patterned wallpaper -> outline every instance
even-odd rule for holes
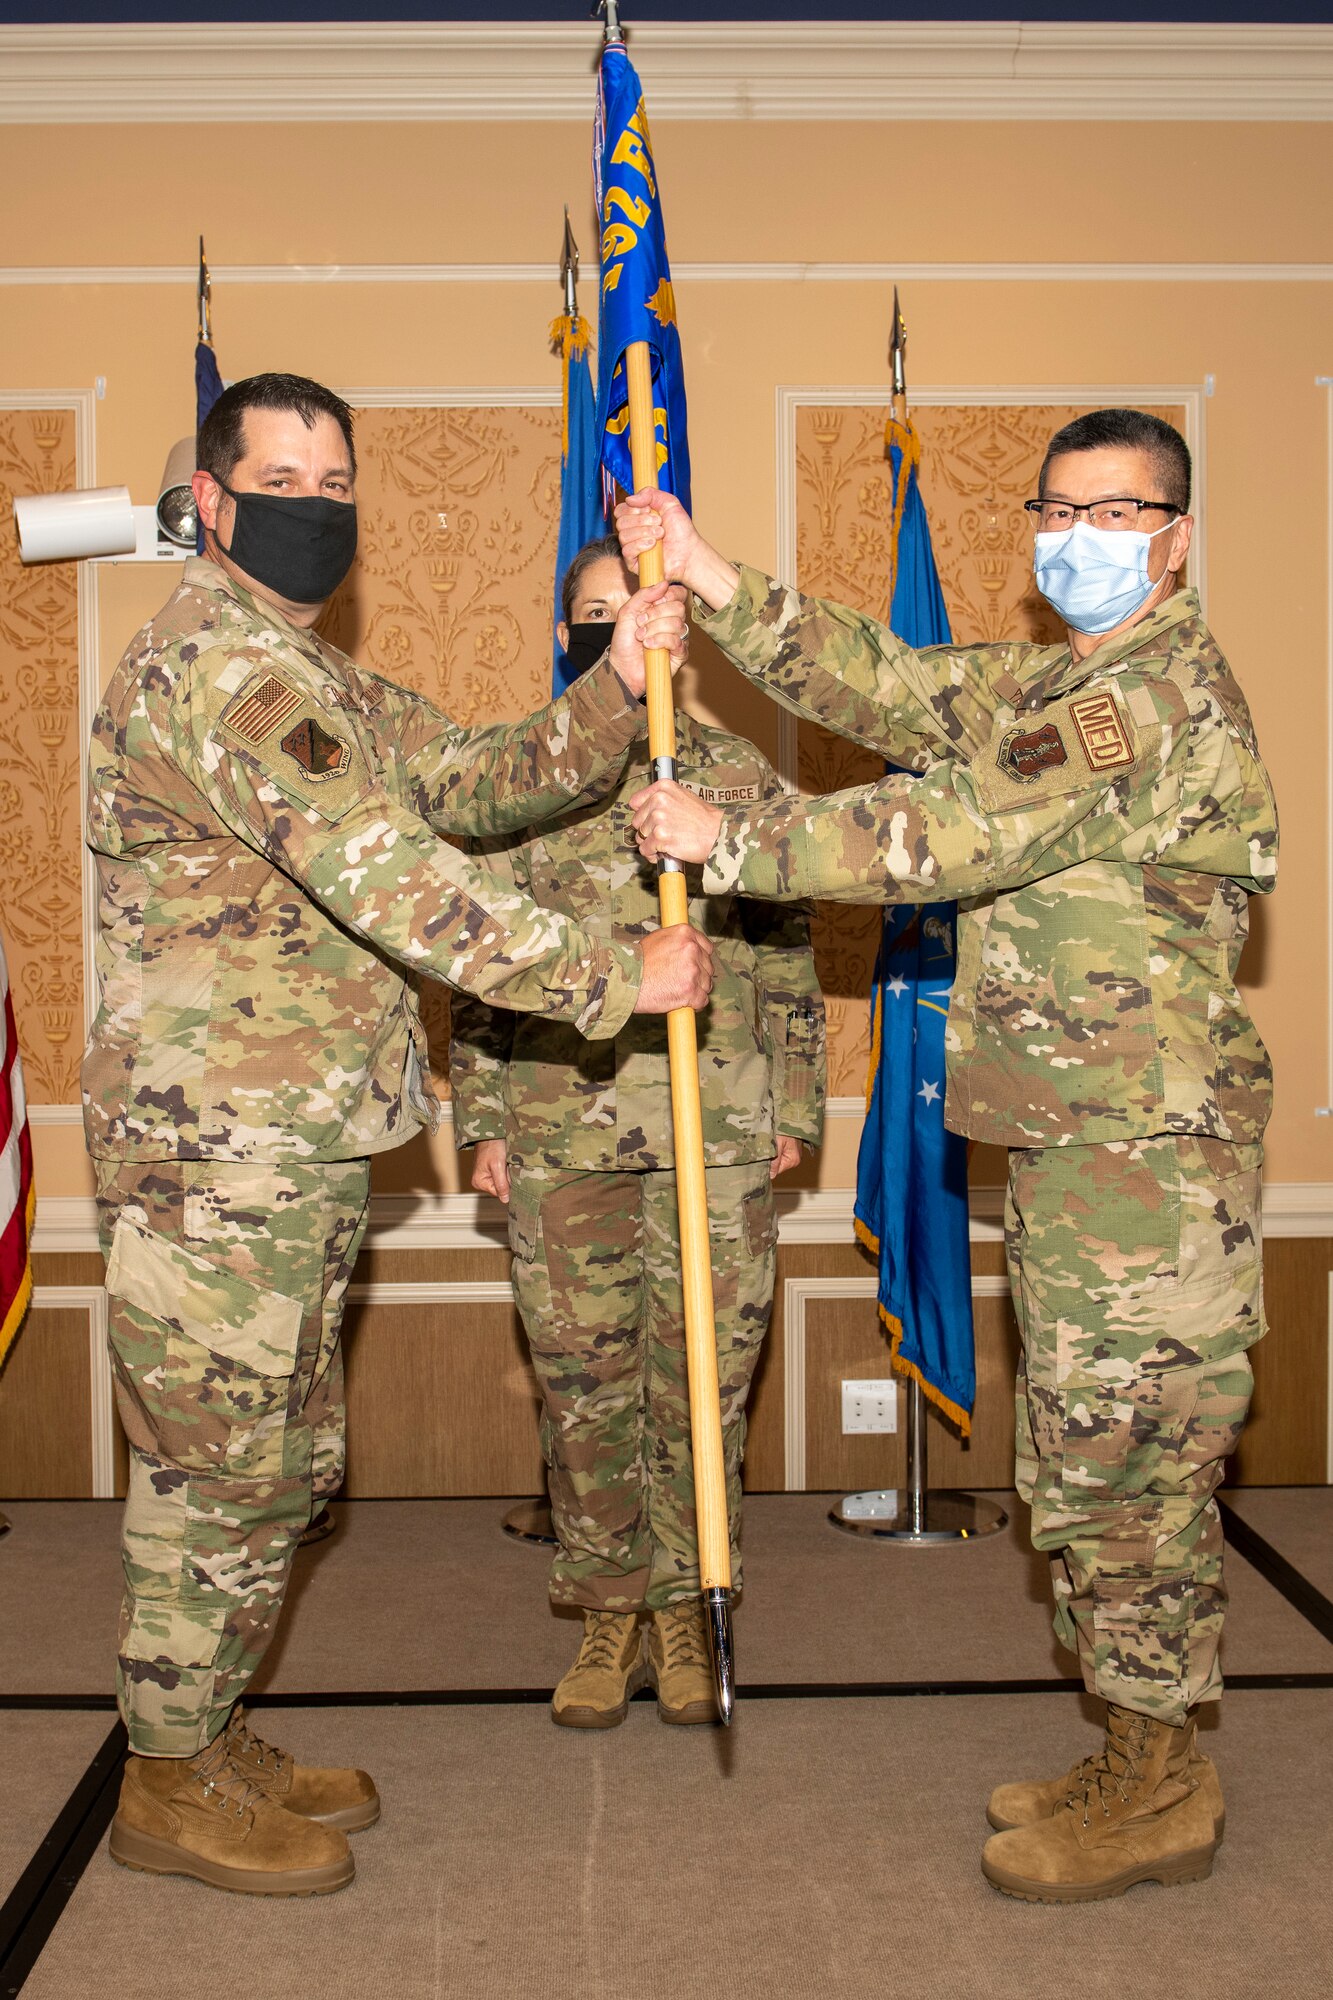
[[[966,644],[1023,636],[1050,644],[1063,628],[1033,587],[1030,565],[1031,535],[1021,503],[1034,493],[1046,442],[1053,431],[1082,412],[1072,406],[922,407],[911,412],[922,446],[921,484],[953,637]],[[884,405],[798,408],[796,413],[797,583],[803,589],[884,616],[891,493],[884,453]],[[824,904],[816,911],[815,942],[829,1013],[830,1093],[857,1096],[864,1092],[868,1059],[868,997],[880,926],[878,911]],[[875,781],[882,775],[882,761],[812,726],[798,730],[800,785],[805,791],[822,792]],[[1163,406],[1153,412],[1183,428],[1184,411]]]
[[[81,819],[78,677],[77,570],[71,562],[21,566],[12,511],[14,494],[57,491],[75,487],[75,419],[71,410],[0,410],[0,926],[8,962],[28,1097],[33,1104],[78,1102],[78,1069],[82,1054]]]
[[[329,609],[322,630],[330,640],[367,667],[425,694],[461,724],[522,717],[551,698],[552,591],[559,513],[560,409],[553,406],[369,407],[356,413],[361,536],[356,569]],[[447,1067],[448,1007],[445,988],[426,980],[422,1000],[437,1080],[443,1083]]]

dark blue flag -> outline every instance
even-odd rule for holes
[[[891,1335],[895,1366],[919,1382],[925,1393],[968,1435],[975,1388],[968,1221],[966,1141],[944,1128],[945,1023],[955,968],[955,904],[897,905],[886,912],[871,999],[872,1044],[867,1110],[858,1159],[855,1211],[857,1235],[878,1258],[878,1310]],[[919,445],[911,425],[891,419],[885,435],[893,485],[891,630],[914,649],[949,643],[951,637],[918,481]]]
[[[624,352],[631,343],[645,341],[651,350],[656,428],[657,484],[690,505],[690,477],[682,357],[656,171],[640,83],[623,45],[611,42],[603,50],[594,149],[594,173],[600,234],[599,377],[597,419],[601,461],[608,475],[628,491],[633,491]]]
[[[196,433],[223,392],[223,384],[212,347],[201,339],[197,344],[195,358],[196,410]],[[201,522],[197,529],[196,544],[197,553],[203,554],[203,527]]]
[[[563,314],[552,324],[551,337],[560,344],[563,382],[562,407],[561,505],[555,576],[555,622],[562,619],[561,587],[570,563],[586,543],[607,533],[597,441],[594,394],[588,352],[589,328],[582,315]],[[562,695],[572,682],[567,659],[557,635],[553,641],[553,693]]]

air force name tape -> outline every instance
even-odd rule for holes
[[[703,785],[692,781],[680,780],[681,788],[688,791],[708,805],[719,806],[758,800],[761,794],[760,785],[755,783],[716,787]]]

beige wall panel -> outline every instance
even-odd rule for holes
[[[1330,1378],[1329,1273],[1333,1268],[1333,1242],[1284,1238],[1265,1244],[1265,1305],[1270,1332],[1249,1352],[1256,1382],[1249,1420],[1229,1472],[1230,1483],[1241,1485],[1322,1484],[1328,1480]]]
[[[511,1307],[483,1304],[360,1306],[349,1312],[346,1351],[349,1442],[348,1497],[500,1495],[539,1492],[544,1480],[537,1433],[537,1393],[516,1314]]]
[[[992,260],[1051,257],[1051,218],[1033,162],[1084,148],[1089,130],[1133,160],[1170,154],[1169,199],[1149,200],[1130,175],[1092,175],[1078,205],[1079,239],[1113,261],[1302,259],[1333,256],[1333,221],[1319,202],[1272,195],[1327,186],[1333,145],[1327,125],[1192,123],[1182,139],[1167,125],[996,121],[692,122],[653,118],[654,151],[667,197],[673,259]],[[207,154],[207,171],[191,217],[219,261],[291,262],[318,268],[353,262],[548,260],[559,237],[559,204],[569,201],[580,240],[591,253],[590,133],[594,88],[590,39],[587,121],[300,126],[190,126],[11,126],[0,133],[0,161],[7,183],[28,193],[6,216],[7,257],[14,264],[188,263],[189,235],[168,205],[114,199],[159,184],[163,159]],[[649,64],[641,71],[651,112],[654,78]]]
[[[92,1493],[92,1475],[88,1313],[73,1307],[32,1310],[15,1340],[0,1379],[0,1494],[13,1498],[84,1498]]]

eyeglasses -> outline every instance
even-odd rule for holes
[[[1161,510],[1177,516],[1181,510],[1168,503],[1124,497],[1112,497],[1084,506],[1041,498],[1029,499],[1023,503],[1024,510],[1036,518],[1042,531],[1062,531],[1072,528],[1080,515],[1085,515],[1093,528],[1112,531],[1136,529],[1142,510]]]

